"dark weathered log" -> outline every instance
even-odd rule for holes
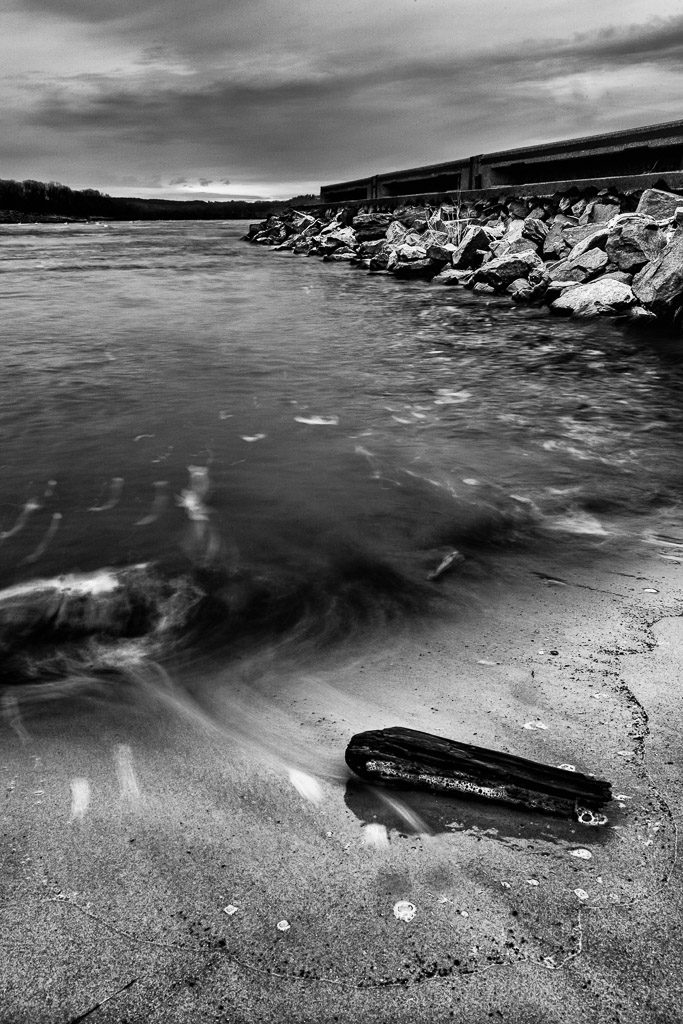
[[[612,799],[610,783],[582,773],[543,764],[513,755],[447,739],[411,729],[394,727],[361,733],[352,737],[346,751],[346,762],[354,773],[368,782],[397,786],[413,786],[444,794],[482,798],[564,816],[574,816],[588,823],[600,823],[600,817],[591,813]]]

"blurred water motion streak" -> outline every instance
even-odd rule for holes
[[[287,701],[300,687],[314,691],[331,658],[352,666],[366,644],[397,644],[415,622],[473,605],[499,579],[508,555],[562,578],[562,560],[590,561],[648,537],[675,537],[682,493],[683,373],[674,339],[637,337],[618,324],[553,322],[523,308],[493,308],[467,291],[410,287],[340,267],[263,251],[239,241],[244,224],[180,223],[15,228],[4,236],[0,265],[13,313],[6,321],[2,374],[3,500],[0,509],[0,630],[2,669],[14,701],[2,703],[5,722],[21,734],[38,708],[54,709],[73,698],[161,703],[204,730],[258,747],[284,777],[290,769],[323,779],[338,777],[339,763],[302,741],[288,761],[280,756],[285,735],[291,740],[298,712]],[[67,601],[37,584],[94,573],[99,581],[127,579],[112,605],[105,589]],[[326,695],[352,719],[375,713],[370,695],[350,697],[341,684]],[[29,587],[17,605],[16,586]]]

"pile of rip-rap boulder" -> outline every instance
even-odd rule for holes
[[[390,212],[360,212],[344,207],[320,213],[288,209],[250,227],[245,239],[253,243],[336,262],[345,262],[373,273],[388,273],[399,279],[428,281],[435,285],[465,287],[482,294],[508,294],[515,303],[548,305],[553,312],[574,316],[627,315],[630,319],[660,321],[683,329],[683,195],[657,189],[646,189],[639,195],[604,191],[593,196],[503,197],[437,206],[402,206]]]

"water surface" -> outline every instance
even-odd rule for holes
[[[284,643],[304,656],[342,644],[352,653],[360,638],[449,604],[456,614],[463,581],[484,591],[510,551],[558,566],[574,555],[585,560],[657,538],[675,544],[681,492],[682,368],[675,339],[641,334],[620,322],[572,322],[468,292],[405,282],[243,243],[244,224],[232,222],[3,226],[0,230],[3,318],[0,568],[4,587],[61,575],[146,564],[157,580],[190,581],[193,597],[183,590],[166,651],[159,635],[153,653],[172,668],[173,658],[201,659],[214,670],[247,647]],[[65,635],[33,630],[24,640],[22,658],[42,644],[52,651]],[[153,617],[126,620],[126,641],[149,632]],[[427,577],[455,549],[463,558],[438,582]]]

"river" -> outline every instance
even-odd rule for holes
[[[527,556],[557,574],[567,560],[615,557],[631,546],[680,541],[683,367],[677,342],[610,321],[570,322],[499,299],[354,271],[347,266],[273,252],[241,241],[247,224],[235,222],[155,222],[75,225],[13,225],[0,228],[3,318],[0,569],[13,611],[3,615],[6,682],[54,680],[87,663],[89,673],[134,659],[151,659],[171,674],[219,670],[249,649],[309,664],[334,649],[351,656],[367,636],[389,636],[415,617],[456,613],[466,594],[483,594],[513,556],[517,572]],[[43,580],[88,573],[93,596],[105,570],[131,571],[147,594],[144,616],[130,614],[120,630],[92,628],[92,607],[79,625],[24,624]],[[109,652],[101,664],[93,657],[93,635]],[[428,577],[453,552],[453,563],[438,579]]]

